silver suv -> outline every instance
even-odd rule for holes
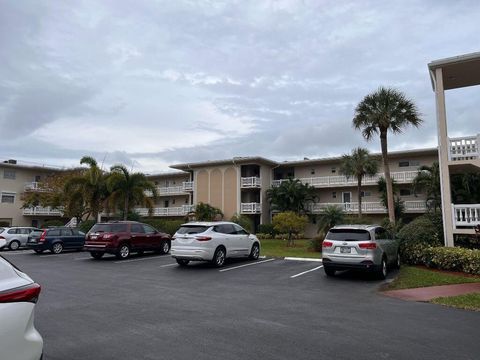
[[[0,228],[0,238],[4,238],[6,240],[6,244],[5,248],[9,248],[11,250],[16,250],[21,247],[26,246],[27,241],[29,236],[32,231],[43,231],[39,229],[32,227],[7,227],[3,228]]]
[[[327,276],[334,276],[336,270],[346,270],[350,269],[372,271],[376,273],[380,279],[385,279],[389,266],[400,267],[399,244],[398,240],[392,238],[384,228],[376,225],[341,225],[334,227],[328,232],[322,245],[322,253],[324,270]]]

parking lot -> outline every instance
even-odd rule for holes
[[[98,261],[91,259],[88,253],[78,252],[38,255],[28,251],[5,252],[0,253],[42,285],[43,290],[36,308],[36,326],[45,339],[45,360],[87,359],[387,359],[478,359],[480,352],[478,337],[480,314],[423,303],[406,302],[386,297],[377,292],[382,282],[364,275],[345,273],[332,279],[325,276],[320,262],[298,261],[263,258],[256,261],[230,261],[221,270],[200,262],[181,269],[169,255],[132,256],[129,260],[119,261],[113,256]]]

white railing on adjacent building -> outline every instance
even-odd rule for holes
[[[467,160],[471,160],[480,159],[480,134],[474,136],[469,136],[453,138],[449,138],[449,160],[452,161]]]
[[[26,216],[63,216],[63,214],[62,210],[58,209],[54,209],[50,207],[45,207],[38,206],[34,207],[28,208],[23,209],[23,215]]]
[[[241,204],[240,212],[243,214],[256,214],[261,213],[261,204],[259,203],[253,202],[251,203],[241,203]]]
[[[38,182],[26,182],[24,186],[24,191],[32,191],[45,192],[49,190],[47,189],[42,187],[42,184]]]
[[[310,211],[313,213],[320,213],[325,210],[328,206],[336,206],[340,208],[345,212],[358,213],[359,207],[357,202],[351,202],[347,203],[315,203],[310,206]],[[362,209],[362,213],[387,213],[386,209],[381,202],[362,202],[361,207]],[[427,209],[425,200],[413,200],[411,201],[404,201],[405,212],[425,212]]]
[[[241,180],[241,188],[260,188],[261,186],[261,179],[258,177],[242,177]]]
[[[470,227],[480,225],[480,204],[464,204],[460,205],[452,204],[452,209],[454,226],[465,226]]]
[[[184,205],[179,207],[158,207],[154,208],[151,216],[184,216],[188,215],[192,211],[194,211],[194,205]],[[136,208],[135,211],[141,216],[150,216],[148,208]]]
[[[354,177],[349,177],[342,175],[337,175],[335,176],[326,176],[306,178],[298,178],[302,183],[321,188],[321,187],[344,186],[357,186],[357,179]],[[405,171],[401,172],[391,172],[391,178],[395,180],[398,183],[411,183],[418,173],[418,171]],[[364,177],[362,181],[362,185],[376,185],[380,178],[384,176],[384,173],[379,173],[373,176],[368,176]],[[271,185],[275,187],[279,186],[283,181],[288,181],[285,179],[280,180],[273,180]]]

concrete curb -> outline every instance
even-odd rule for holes
[[[322,262],[322,259],[314,258],[310,258],[292,257],[285,257],[282,259],[292,261],[298,261],[315,262]]]

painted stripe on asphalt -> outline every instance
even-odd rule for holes
[[[94,259],[90,256],[88,257],[75,258],[72,260],[77,260],[75,261],[79,260],[83,260],[92,259],[92,260]]]
[[[258,261],[253,263],[245,264],[233,267],[231,267],[224,269],[219,270],[219,272],[223,272],[236,269],[245,267],[259,264],[276,260],[276,259],[271,258],[273,259],[267,259],[262,261]]]
[[[321,265],[319,266],[314,268],[297,274],[292,276],[289,277],[291,278],[295,278],[308,273],[311,272],[315,271],[323,267],[323,265]]]
[[[121,260],[113,262],[115,263],[124,263],[133,262],[149,260],[154,259],[161,259],[165,257],[157,256],[150,256],[152,257],[135,258],[137,259]]]
[[[0,254],[5,255],[12,255],[27,254],[31,254],[33,253],[27,250],[25,251],[1,251]]]
[[[313,258],[309,258],[291,257],[285,257],[284,260],[299,261],[317,262],[322,262],[322,259]]]

